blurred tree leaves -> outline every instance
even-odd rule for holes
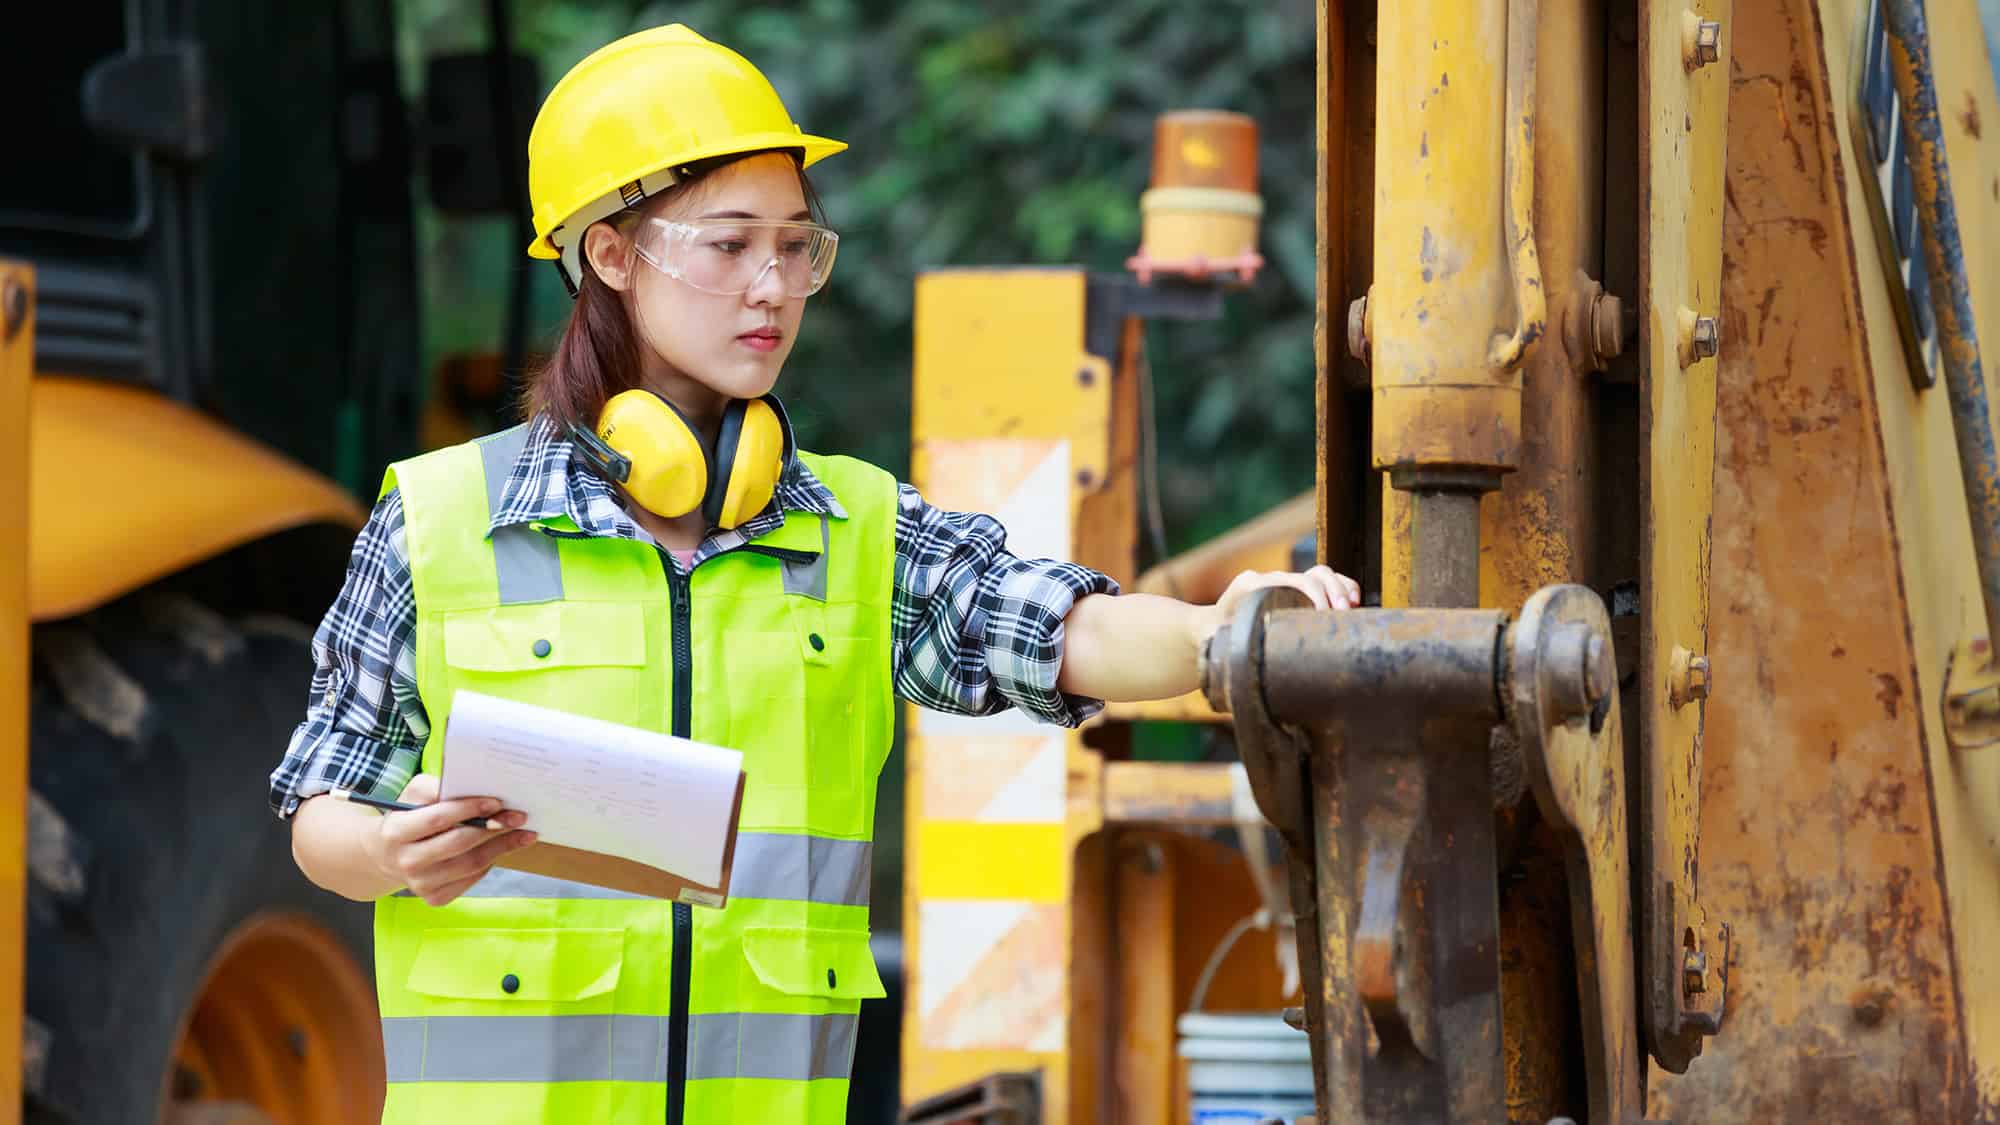
[[[1008,4],[933,0],[807,0],[754,6],[735,0],[587,4],[554,0],[517,0],[515,44],[540,58],[545,87],[590,50],[631,29],[678,21],[746,55],[768,75],[802,125],[852,146],[812,171],[843,244],[833,284],[814,299],[781,389],[808,445],[861,455],[899,473],[907,472],[912,287],[919,271],[944,265],[1076,263],[1115,272],[1138,244],[1138,196],[1147,186],[1154,118],[1171,108],[1225,108],[1250,113],[1260,124],[1266,272],[1251,290],[1233,295],[1220,323],[1152,325],[1147,339],[1157,384],[1163,503],[1171,549],[1181,550],[1311,486],[1313,475],[1313,372],[1314,6],[1305,0],[1018,0]],[[524,267],[519,251],[527,236],[496,223],[428,223],[434,340],[466,336],[478,320],[497,338],[505,270]],[[411,55],[483,43],[483,5],[464,0],[402,0]],[[536,268],[536,338],[552,334],[569,305],[558,281]]]

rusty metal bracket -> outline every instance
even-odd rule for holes
[[[1947,661],[1941,699],[1944,725],[1948,743],[1955,750],[1964,751],[1983,749],[2000,743],[2000,669],[1993,665],[1990,640],[1982,635],[1963,639],[1955,646]]]
[[[1277,830],[1286,850],[1290,898],[1296,927],[1300,977],[1304,987],[1305,1028],[1311,1034],[1317,1106],[1330,1106],[1326,1039],[1330,1028],[1322,962],[1321,920],[1317,905],[1315,834],[1307,769],[1309,745],[1302,732],[1279,722],[1270,712],[1263,691],[1267,623],[1272,610],[1305,609],[1311,601],[1299,590],[1274,587],[1252,592],[1230,623],[1216,633],[1201,653],[1201,687],[1214,708],[1231,713],[1237,748],[1258,807]]]
[[[1232,711],[1247,776],[1261,809],[1277,824],[1288,850],[1306,1001],[1301,1021],[1311,1037],[1319,1120],[1410,1123],[1487,1121],[1505,1106],[1505,1079],[1500,1037],[1497,895],[1487,737],[1502,713],[1496,680],[1506,617],[1497,611],[1469,609],[1370,610],[1334,615],[1304,610],[1296,593],[1273,590],[1254,597],[1211,642],[1203,669],[1203,690],[1215,707]]]
[[[1547,305],[1533,223],[1535,167],[1534,152],[1534,121],[1538,0],[1510,0],[1507,6],[1508,39],[1507,43],[1504,151],[1507,243],[1516,304],[1516,326],[1511,334],[1496,336],[1490,349],[1490,363],[1500,369],[1515,367],[1543,334],[1547,323]]]
[[[1691,929],[1684,936],[1682,997],[1683,1005],[1683,1019],[1686,1025],[1705,1036],[1718,1035],[1727,1013],[1727,994],[1731,941],[1730,926],[1720,926],[1721,958],[1715,970],[1717,986],[1714,992],[1715,1003],[1711,1010],[1695,1007],[1695,997],[1706,996],[1709,959],[1698,935]]]
[[[1507,636],[1506,698],[1508,714],[1527,759],[1531,785],[1541,810],[1562,836],[1572,907],[1592,1123],[1637,1122],[1642,1112],[1636,1002],[1625,763],[1614,678],[1609,617],[1599,597],[1586,587],[1567,585],[1544,588],[1528,601]]]

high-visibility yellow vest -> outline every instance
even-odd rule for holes
[[[653,545],[582,534],[567,517],[486,532],[509,468],[527,439],[525,427],[393,465],[383,486],[401,488],[417,611],[417,682],[432,723],[421,769],[436,773],[453,694],[461,687],[742,750],[747,781],[726,909],[695,908],[497,868],[455,903],[435,909],[404,891],[376,904],[376,969],[389,1085],[384,1121],[428,1125],[827,1123],[843,1121],[861,999],[885,995],[868,946],[868,893],[876,779],[891,742],[890,612],[897,488],[887,473],[851,459],[801,455],[846,509],[845,520],[793,511],[778,530],[681,575]]]

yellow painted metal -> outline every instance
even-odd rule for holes
[[[1492,340],[1513,330],[1512,288],[1505,250],[1501,185],[1505,178],[1502,119],[1506,75],[1502,51],[1507,25],[1505,0],[1420,0],[1378,21],[1379,88],[1398,92],[1377,105],[1374,276],[1370,287],[1371,361],[1374,388],[1373,455],[1376,466],[1459,466],[1505,471],[1519,461],[1519,374],[1490,362]]]
[[[1093,898],[1078,910],[1077,891],[1076,848],[1101,826],[1101,759],[1078,735],[1001,719],[969,721],[912,713],[906,744],[905,996],[901,1096],[906,1105],[998,1071],[1039,1071],[1045,1124],[1092,1120],[1105,1077],[1092,1059],[1110,1012],[1077,986],[1071,963],[1107,904]],[[1133,398],[1117,393],[1108,361],[1085,350],[1087,287],[1082,269],[964,269],[927,273],[917,280],[912,401],[912,482],[936,505],[1001,514],[1016,549],[1070,557],[1130,578],[1130,536],[1092,528],[1110,517],[1131,523],[1133,471],[1113,458],[1134,418],[1114,418],[1114,406]],[[928,953],[932,942],[961,944],[986,941],[956,981],[927,983],[927,972],[950,961]],[[997,817],[984,812],[995,791],[1011,786],[1028,798]],[[1062,755],[1060,780],[1033,772],[1054,739]],[[1066,479],[1049,480],[1049,465],[1061,466]],[[1124,339],[1129,349],[1139,338],[1128,324]],[[970,792],[964,779],[977,773],[980,787]]]
[[[1068,885],[1063,877],[1066,844],[1062,824],[1022,823],[978,823],[927,819],[919,826],[910,850],[915,862],[909,875],[928,897],[1037,902],[1061,902]]]
[[[14,556],[0,567],[0,672],[0,1123],[17,1123],[22,1103],[21,1079],[27,847],[29,638],[28,586],[24,559],[28,546],[16,535],[8,549]],[[34,274],[25,264],[0,259],[0,475],[1,501],[17,514],[32,503],[28,483],[28,401],[34,338]]]
[[[1489,351],[1489,364],[1502,371],[1514,368],[1546,330],[1548,310],[1534,219],[1536,170],[1535,145],[1537,62],[1541,23],[1539,0],[1509,0],[1507,14],[1506,84],[1504,130],[1506,245],[1515,310],[1514,330],[1496,335]]]
[[[1685,935],[1706,936],[1706,922],[1696,897],[1703,703],[1676,703],[1671,697],[1671,655],[1677,645],[1698,656],[1707,653],[1717,361],[1684,354],[1686,309],[1697,317],[1720,318],[1723,202],[1731,44],[1729,0],[1646,0],[1639,13],[1641,293],[1641,533],[1640,776],[1641,991],[1652,1051],[1679,1070],[1700,1047],[1700,1037],[1681,1031],[1683,1004],[1680,967]],[[1718,61],[1690,69],[1685,44],[1689,13],[1722,26]]]
[[[929,443],[1000,438],[1068,440],[1071,477],[1077,482],[1072,511],[1109,478],[1112,384],[1108,362],[1084,350],[1086,274],[1081,269],[942,270],[920,278],[916,293],[915,377],[912,402],[913,476],[922,480]]]
[[[1481,606],[1514,611],[1543,586],[1595,581],[1595,487],[1599,480],[1591,380],[1586,365],[1565,346],[1571,320],[1590,315],[1578,292],[1603,260],[1603,183],[1596,171],[1604,162],[1603,14],[1593,0],[1540,0],[1534,165],[1541,170],[1533,225],[1550,309],[1547,335],[1522,364],[1522,448],[1519,469],[1503,479],[1500,491],[1482,500]]]
[[[366,512],[335,484],[203,414],[142,389],[93,380],[45,375],[34,378],[28,418],[33,432],[29,545],[30,607],[35,621],[55,619],[85,611],[170,573],[262,536],[318,521],[359,528]]]
[[[1147,825],[1225,824],[1232,818],[1236,768],[1214,765],[1108,761],[1077,732],[1052,731],[1006,715],[980,721],[912,713],[906,747],[905,1012],[901,1093],[906,1105],[1001,1070],[1040,1072],[1043,1123],[1114,1123],[1141,1106],[1150,1121],[1176,1098],[1172,1019],[1222,931],[1255,907],[1255,889],[1226,850],[1204,843],[1204,859],[1170,845],[1171,861],[1158,868],[1130,846]],[[1071,558],[1131,582],[1135,536],[1138,325],[1125,323],[1117,370],[1084,350],[1088,292],[1081,270],[978,269],[936,272],[917,281],[912,478],[933,504],[1000,514],[1016,549]],[[1277,1006],[1276,966],[1233,957],[1210,993],[1216,1005]],[[1260,534],[1252,554],[1270,570],[1311,522],[1309,498]],[[1106,719],[1221,719],[1198,695],[1110,711]],[[1238,563],[1239,538],[1195,570]],[[1170,921],[1173,942],[1150,934]]]
[[[1855,252],[1867,265],[1857,272],[1865,314],[1867,355],[1885,457],[1914,667],[1910,704],[1920,715],[1940,854],[1945,870],[1950,933],[1967,1057],[1980,1110],[2000,1116],[2000,960],[1992,956],[2000,941],[2000,751],[1953,751],[1940,704],[1947,666],[1954,649],[1985,628],[1948,406],[1942,385],[1921,393],[1911,386],[1892,298],[1882,278],[1865,192],[1850,182],[1843,193],[1849,225],[1857,233]],[[1984,134],[2000,127],[2000,112],[1975,0],[1930,0],[1931,46],[1946,153],[1953,179],[1966,269],[1979,338],[2000,341],[2000,162],[2000,152]],[[1821,0],[1819,15],[1831,91],[1851,91],[1856,83],[1854,51],[1866,19],[1866,0]],[[1836,130],[1843,169],[1866,168],[1848,130]],[[1991,361],[1987,363],[1988,395],[1996,392]]]

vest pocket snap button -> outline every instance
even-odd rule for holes
[[[825,643],[820,634],[814,633],[809,635],[808,641],[812,648],[817,652],[824,651]]]
[[[532,646],[532,653],[538,658],[546,658],[552,650],[551,643],[545,639],[537,639]]]
[[[509,973],[502,977],[500,984],[502,991],[510,995],[518,991],[520,985],[520,981],[517,975]]]
[[[830,989],[836,986],[836,974],[833,968],[827,969],[827,984]]]

